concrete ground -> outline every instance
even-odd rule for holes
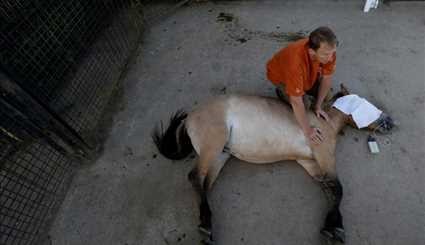
[[[175,13],[152,27],[144,36],[139,55],[125,79],[122,110],[117,113],[103,154],[95,163],[83,167],[77,175],[50,232],[51,244],[75,245],[79,244],[150,245],[199,244],[198,223],[198,208],[195,201],[195,194],[185,177],[197,158],[173,162],[159,155],[150,138],[151,130],[159,120],[167,120],[174,111],[181,108],[189,109],[208,98],[224,93],[244,93],[274,96],[273,86],[265,80],[264,67],[267,60],[280,48],[286,45],[288,32],[309,31],[320,25],[327,25],[334,29],[340,41],[334,87],[343,82],[352,92],[367,98],[400,122],[400,128],[389,135],[376,137],[382,152],[374,156],[368,152],[366,141],[368,133],[347,128],[337,147],[337,170],[344,189],[344,197],[341,208],[347,233],[346,244],[365,245],[425,244],[425,149],[425,66],[424,61],[425,3],[402,2],[383,5],[367,14],[362,12],[363,1],[277,1],[239,1],[198,3],[178,9]],[[248,164],[237,159],[231,159],[221,173],[210,196],[213,215],[213,230],[218,245],[252,244],[257,245],[292,244],[321,244],[319,230],[324,220],[326,200],[318,185],[294,162],[288,161],[262,166]],[[236,18],[229,22],[216,21],[220,12],[231,13]]]

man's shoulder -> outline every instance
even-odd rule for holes
[[[286,54],[293,54],[300,53],[307,50],[306,49],[305,47],[306,47],[308,40],[307,38],[303,38],[303,39],[298,40],[290,43],[280,49],[277,54],[283,55]]]
[[[274,56],[269,62],[269,66],[274,67],[279,67],[278,69],[284,67],[284,71],[291,73],[295,73],[304,72],[308,65],[306,62],[306,55],[308,55],[307,49],[305,51],[305,46],[309,39],[301,39],[291,43],[284,48],[283,48],[277,53]]]
[[[302,38],[287,45],[285,49],[286,49],[290,51],[297,52],[301,52],[306,51],[307,44],[308,42],[308,38]]]
[[[306,37],[304,38],[302,38],[292,42],[293,43],[289,43],[292,45],[301,46],[305,46],[308,42],[308,38]]]
[[[292,57],[290,58],[297,58],[304,59],[308,51],[307,48],[307,44],[308,40],[306,37],[305,39],[301,39],[297,41],[291,43],[285,48],[283,50],[286,56],[287,55]]]

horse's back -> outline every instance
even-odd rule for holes
[[[302,158],[307,159],[312,158],[312,152],[306,141],[302,131],[298,125],[289,106],[284,104],[277,99],[258,96],[236,95],[218,97],[201,106],[189,114],[186,125],[193,144],[195,149],[199,153],[202,144],[212,141],[211,136],[216,135],[224,129],[226,138],[225,147],[235,156],[246,161],[256,163],[264,163],[290,159],[297,159]],[[212,127],[215,134],[207,133],[212,131]],[[210,135],[207,139],[206,135]]]

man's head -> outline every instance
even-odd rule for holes
[[[320,63],[325,64],[331,61],[333,56],[336,51],[336,48],[338,44],[337,38],[331,29],[327,27],[319,27],[310,33],[308,42],[309,46],[309,53],[311,57],[319,61]]]

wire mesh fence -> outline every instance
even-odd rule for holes
[[[60,204],[60,196],[63,195],[66,185],[72,176],[72,161],[41,140],[40,142],[34,142],[25,148],[15,149],[14,153],[4,160],[1,167],[0,176],[1,195],[0,200],[1,206],[0,244],[32,244],[36,241],[38,236],[51,212]]]
[[[131,50],[134,49],[141,30],[139,11],[135,10],[136,2],[123,0],[93,1],[75,0],[71,1],[45,1],[41,3],[30,1],[9,1],[7,10],[1,11],[7,13],[2,18],[6,24],[2,26],[0,34],[0,58],[2,62],[2,69],[25,89],[51,108],[72,127],[78,132],[87,131],[94,127],[94,123],[101,113],[103,104],[107,103],[101,98],[108,98],[108,95],[96,96],[91,95],[107,91],[112,91],[111,87],[122,69]],[[77,103],[86,105],[80,107]],[[108,66],[112,69],[103,69]]]
[[[37,244],[48,227],[50,219],[54,216],[63,199],[78,162],[75,156],[76,149],[87,149],[96,144],[90,140],[102,116],[115,87],[131,56],[135,54],[139,39],[146,24],[152,23],[188,1],[167,1],[159,3],[155,1],[131,0],[3,0],[0,4],[0,245],[19,244]]]
[[[1,81],[0,94],[2,95],[0,101],[0,188],[0,244],[32,244],[37,238],[52,210],[60,204],[60,196],[65,194],[66,183],[72,178],[73,162],[56,143],[43,135],[40,127],[43,123],[40,118],[29,118],[27,113],[24,114],[22,110],[18,110],[20,101],[11,101],[4,86],[6,77],[0,77]]]
[[[69,1],[53,1],[5,0],[0,3],[0,69],[47,112],[31,111],[31,106],[24,106],[18,95],[1,93],[0,106],[0,244],[33,244],[38,242],[41,233],[46,229],[48,221],[60,204],[75,169],[75,162],[50,134],[52,132],[50,118],[58,118],[68,127],[84,138],[96,125],[119,77],[128,59],[137,46],[138,40],[143,26],[139,2],[128,0],[90,1],[75,0]],[[6,86],[2,79],[1,86]]]

